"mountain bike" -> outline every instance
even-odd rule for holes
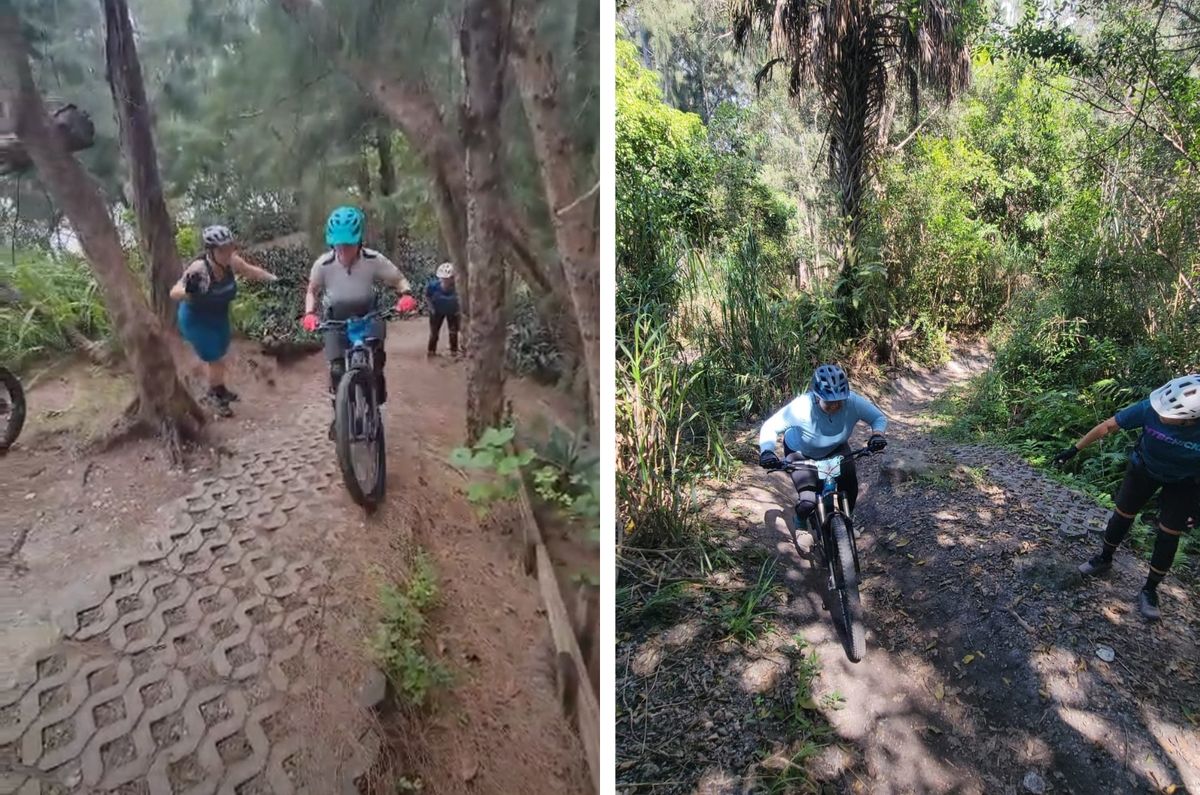
[[[823,486],[815,508],[808,518],[810,530],[820,541],[821,554],[828,570],[828,589],[837,594],[849,643],[849,657],[854,662],[860,661],[865,655],[866,646],[863,613],[859,592],[859,564],[855,533],[844,495],[838,490],[836,479],[841,474],[841,465],[845,456],[838,455],[822,460],[783,461],[781,467],[769,471],[789,473],[805,468],[815,470]],[[872,454],[868,447],[850,453],[851,460]],[[799,529],[798,516],[794,528]]]
[[[395,316],[391,310],[375,310],[363,316],[340,320],[326,320],[318,326],[319,330],[344,330],[348,343],[344,356],[345,370],[337,387],[335,399],[335,449],[345,485],[353,500],[369,510],[376,508],[383,498],[386,479],[386,457],[383,422],[379,409],[379,397],[375,372],[375,352],[379,339],[369,334],[374,319],[388,320]]]
[[[24,391],[20,382],[12,372],[0,365],[0,455],[4,454],[15,441],[23,428],[26,412],[26,403]]]

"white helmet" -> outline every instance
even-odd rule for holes
[[[220,225],[213,225],[204,229],[202,233],[202,239],[205,246],[212,248],[219,247],[233,242],[234,238],[232,233],[226,226]]]
[[[439,265],[436,271],[436,277],[440,279],[446,279],[455,277],[455,272],[453,264],[449,262],[445,262]]]
[[[1175,378],[1151,393],[1150,398],[1151,406],[1160,417],[1175,419],[1191,419],[1200,418],[1200,374],[1192,374]]]

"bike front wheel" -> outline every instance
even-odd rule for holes
[[[0,366],[0,453],[5,452],[13,444],[23,428],[26,414],[26,399],[21,383],[13,373]]]
[[[371,396],[374,388],[374,376],[365,369],[355,368],[346,372],[339,383],[335,404],[335,444],[339,466],[348,492],[355,502],[369,509],[375,508],[382,499],[386,477],[384,433],[380,416]]]
[[[835,558],[832,562],[844,624],[847,633],[850,659],[855,662],[860,661],[865,655],[866,648],[865,631],[852,538],[844,516],[836,514],[829,519]]]

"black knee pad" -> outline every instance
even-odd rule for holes
[[[343,359],[338,359],[330,362],[330,391],[336,393],[338,386],[345,371],[345,363]]]

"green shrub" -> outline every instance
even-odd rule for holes
[[[441,663],[427,654],[424,649],[428,612],[436,606],[439,592],[432,564],[423,552],[416,556],[407,580],[403,583],[382,585],[379,592],[380,616],[370,644],[371,651],[396,692],[408,706],[423,707],[432,689],[450,683],[449,673]]]
[[[98,287],[91,270],[82,259],[66,254],[54,255],[34,251],[18,253],[15,263],[6,258],[0,261],[0,283],[10,285],[18,291],[21,300],[11,305],[0,304],[0,361],[13,368],[21,368],[38,359],[71,351],[77,347],[68,332],[71,327],[94,341],[110,338],[112,330]]]

